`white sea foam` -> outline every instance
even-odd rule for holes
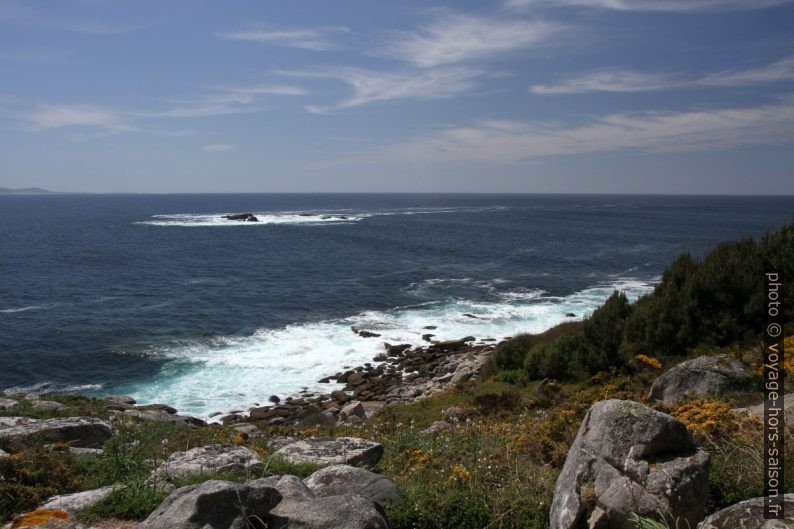
[[[254,213],[259,222],[235,221],[223,217],[232,213],[219,213],[217,214],[189,214],[155,215],[150,220],[137,222],[136,224],[142,224],[160,226],[205,227],[222,226],[226,227],[241,226],[293,225],[319,225],[357,222],[366,217],[366,215],[318,214],[304,215],[292,213]]]
[[[500,339],[523,332],[540,332],[566,319],[566,313],[574,313],[579,318],[593,311],[616,289],[624,291],[632,300],[648,292],[652,286],[645,282],[623,279],[591,288],[564,297],[547,296],[539,292],[518,292],[500,302],[475,302],[462,300],[425,303],[384,312],[365,312],[348,318],[292,325],[277,329],[262,329],[247,337],[218,337],[189,343],[155,352],[169,360],[155,380],[112,390],[130,393],[141,402],[162,402],[175,406],[183,413],[204,417],[215,411],[223,412],[266,403],[269,395],[294,395],[304,387],[312,391],[330,391],[338,386],[316,382],[344,368],[372,361],[372,357],[383,351],[383,342],[423,345],[422,334],[431,333],[439,340],[457,339],[471,334],[479,339],[490,338]],[[351,326],[381,334],[380,338],[363,338],[351,331]],[[423,329],[429,325],[437,326],[434,330]]]
[[[23,312],[35,310],[39,310],[48,309],[52,307],[51,305],[30,305],[32,306],[27,306],[15,308],[0,309],[0,313],[4,313],[7,314]]]
[[[505,209],[502,205],[491,207],[446,207],[440,208],[426,207],[404,208],[374,212],[357,212],[347,209],[315,211],[252,212],[257,218],[259,222],[253,222],[230,220],[224,217],[235,212],[229,212],[208,214],[188,213],[153,215],[150,219],[136,222],[136,224],[159,226],[194,227],[210,227],[221,226],[226,227],[243,226],[298,225],[315,226],[337,224],[350,224],[375,216],[409,215],[424,214],[491,211]]]

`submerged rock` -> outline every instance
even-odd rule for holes
[[[680,363],[657,378],[648,395],[649,400],[670,403],[686,395],[703,395],[720,396],[730,391],[739,390],[747,390],[752,381],[751,374],[741,362],[729,355],[721,354],[712,356],[703,356]]]
[[[223,218],[228,220],[243,221],[253,222],[257,222],[260,220],[252,213],[241,213],[237,214],[224,215]]]
[[[709,454],[697,446],[684,425],[672,416],[656,411],[636,402],[615,399],[599,402],[591,407],[582,423],[557,481],[550,511],[550,529],[578,529],[582,527],[620,529],[636,529],[630,518],[632,513],[648,516],[663,515],[669,519],[679,519],[693,527],[703,518],[707,498]]]
[[[275,455],[293,463],[310,463],[318,465],[340,464],[368,466],[375,466],[383,455],[383,446],[379,443],[364,439],[352,437],[338,437],[318,436],[292,442],[275,451]]]

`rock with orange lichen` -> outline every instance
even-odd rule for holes
[[[17,516],[11,524],[10,529],[36,528],[45,529],[78,529],[82,527],[71,519],[71,515],[65,511],[58,509],[52,509],[40,508],[33,511]]]

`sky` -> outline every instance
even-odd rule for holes
[[[0,187],[36,187],[73,192],[445,192],[793,194],[794,181],[794,0],[504,0],[492,2],[343,1],[79,0],[0,0]]]

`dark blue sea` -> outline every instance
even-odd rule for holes
[[[382,350],[382,342],[420,344],[425,325],[437,325],[436,338],[501,338],[525,331],[541,331],[575,314],[578,319],[593,310],[616,288],[634,298],[649,291],[668,263],[683,251],[700,256],[718,241],[758,235],[793,219],[794,197],[741,197],[518,195],[300,194],[186,195],[38,195],[0,196],[0,388],[24,388],[35,392],[130,393],[142,402],[161,401],[198,416],[264,402],[270,394],[290,395],[345,366],[360,365]],[[225,220],[222,214],[253,211],[258,223]],[[381,338],[363,338],[350,331],[352,326],[381,334]]]

